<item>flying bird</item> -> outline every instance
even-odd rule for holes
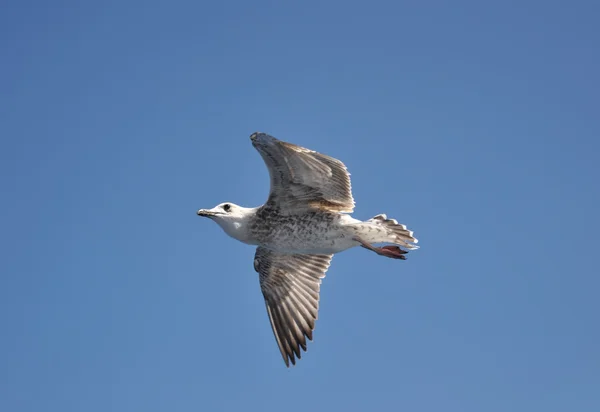
[[[276,341],[286,366],[294,365],[306,348],[307,338],[312,341],[315,324],[318,314],[320,286],[334,254],[356,246],[360,246],[385,257],[404,260],[409,250],[417,249],[417,240],[406,226],[381,214],[363,222],[350,216],[355,204],[352,194],[349,174],[345,165],[337,159],[275,138],[267,134],[258,132],[250,135],[250,140],[262,157],[269,171],[270,179],[270,192],[265,205],[252,208],[242,207],[230,202],[222,203],[211,209],[199,209],[197,214],[215,221],[228,235],[244,243],[257,246],[254,261],[254,269],[258,274],[267,312]]]

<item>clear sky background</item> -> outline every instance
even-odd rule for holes
[[[0,14],[0,224],[0,411],[121,411],[304,410],[501,411],[600,411],[600,359],[598,242],[600,197],[599,38],[597,2],[517,1],[336,2],[162,1],[5,1]],[[295,368],[285,369],[269,324],[252,261],[255,249],[227,237],[214,223],[196,216],[196,210],[227,201],[254,207],[267,199],[268,173],[248,137],[257,130],[342,159],[352,173],[357,219],[385,213],[413,229],[422,246],[404,262],[383,258],[358,247],[336,256],[323,284],[315,339]]]

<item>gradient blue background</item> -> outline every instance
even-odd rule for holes
[[[600,359],[598,242],[599,224],[599,6],[593,2],[519,1],[339,2],[190,1],[76,2],[4,1],[0,15],[0,181],[3,195],[0,205],[0,411],[209,411],[216,410],[584,411],[600,411]],[[213,223],[195,216],[196,209],[227,201],[249,206],[261,205],[268,193],[268,173],[247,137],[256,130],[341,158],[352,172],[357,219],[384,212],[413,228],[422,247],[402,263],[357,248],[336,256],[322,288],[320,316],[312,344],[296,368],[286,369],[275,344],[252,263],[254,249],[230,239]]]

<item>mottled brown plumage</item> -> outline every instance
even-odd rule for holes
[[[313,209],[317,209],[334,212],[352,212],[355,204],[351,191],[351,182],[345,165],[339,160],[293,144],[280,141],[262,133],[256,133],[251,136],[253,145],[261,155],[269,170],[271,182],[271,188],[269,198],[267,202],[268,207],[279,210],[283,214],[292,214]]]

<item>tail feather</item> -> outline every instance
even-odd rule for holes
[[[398,223],[396,219],[388,219],[385,214],[380,214],[366,221],[384,227],[391,237],[391,243],[396,243],[410,250],[418,249],[419,247],[415,244],[419,242],[413,235],[413,231],[408,230],[406,226]]]

